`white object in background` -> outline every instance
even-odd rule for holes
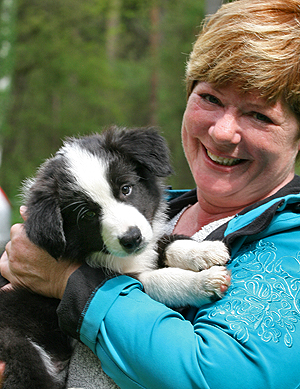
[[[11,217],[11,206],[9,201],[5,193],[0,186],[0,256],[4,249],[6,244],[9,240],[10,239]]]

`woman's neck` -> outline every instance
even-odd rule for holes
[[[213,209],[207,210],[198,202],[186,209],[180,217],[174,229],[173,233],[177,234],[181,234],[191,236],[201,229],[204,226],[212,222],[231,216],[233,216],[237,213],[242,209]]]
[[[237,206],[220,206],[215,200],[212,204],[203,197],[198,189],[197,194],[198,202],[186,209],[180,217],[175,227],[173,232],[177,234],[181,234],[189,236],[192,236],[204,226],[212,222],[228,217],[233,216],[255,202],[262,200],[274,194],[288,183],[294,178],[294,173],[288,177],[278,186],[264,196],[254,201]],[[228,202],[232,204],[232,201]]]

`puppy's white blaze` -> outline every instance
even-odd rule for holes
[[[134,254],[128,255],[119,243],[119,238],[126,233],[130,227],[138,227],[141,231],[144,248],[153,240],[153,232],[151,226],[145,217],[134,207],[116,200],[113,195],[110,185],[106,178],[106,174],[108,169],[108,163],[104,160],[93,155],[87,151],[82,149],[77,145],[67,143],[60,149],[67,159],[69,171],[75,178],[80,189],[85,191],[91,199],[100,205],[103,213],[101,225],[102,225],[102,237],[107,248],[111,255],[109,256],[97,253],[93,254],[88,262],[93,266],[110,264],[113,270],[131,271],[137,268],[151,267],[152,263],[149,265],[136,265],[135,262],[139,263],[141,256]],[[147,247],[151,258],[154,254],[153,247]]]
[[[127,232],[130,227],[138,227],[142,235],[142,245],[145,246],[152,240],[153,234],[151,226],[145,217],[133,206],[116,201],[113,201],[109,207],[103,208],[102,229],[102,236],[106,247],[111,254],[120,257],[128,256],[128,254],[120,244],[118,239],[121,237]]]
[[[92,199],[94,201],[102,206],[106,206],[112,201],[112,192],[108,182],[105,178],[108,167],[108,165],[104,159],[98,158],[92,154],[76,145],[67,144],[60,149],[66,157],[68,162],[68,169],[76,179],[79,187],[87,193]]]

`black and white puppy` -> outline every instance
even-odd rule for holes
[[[28,236],[34,243],[48,251],[55,258],[67,258],[81,262],[85,261],[93,267],[103,267],[114,272],[134,275],[142,282],[145,290],[151,297],[172,307],[178,307],[190,305],[199,306],[209,302],[215,295],[221,296],[220,286],[228,284],[228,273],[224,267],[212,265],[224,265],[228,259],[228,252],[223,242],[208,242],[198,243],[188,238],[180,236],[166,237],[164,233],[166,220],[166,204],[162,179],[170,174],[169,152],[165,140],[153,129],[122,129],[114,127],[104,133],[85,137],[68,139],[54,157],[46,161],[39,170],[36,178],[27,182],[26,201],[28,218],[25,224]]]
[[[163,138],[153,129],[125,129],[113,128],[103,133],[79,138],[68,138],[54,157],[47,160],[40,168],[35,178],[27,181],[24,189],[27,209],[26,232],[31,241],[48,251],[51,255],[59,260],[66,258],[79,262],[86,262],[94,267],[103,267],[112,272],[132,275],[141,281],[146,292],[153,298],[171,307],[200,306],[211,301],[216,296],[222,297],[222,286],[229,284],[229,275],[224,265],[230,257],[223,242],[196,242],[183,236],[165,236],[166,204],[162,179],[170,174],[169,151]],[[71,342],[59,332],[55,312],[57,302],[23,291],[11,292],[2,292],[0,296],[0,359],[6,362],[4,389],[25,388],[61,388],[53,369],[67,360],[71,352]],[[48,327],[52,326],[58,338],[54,338]],[[32,376],[36,373],[42,376],[42,380]],[[22,351],[16,346],[23,342]],[[31,304],[33,309],[29,312]]]

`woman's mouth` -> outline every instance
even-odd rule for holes
[[[209,158],[216,163],[220,165],[227,166],[231,166],[239,164],[242,160],[241,159],[224,157],[217,156],[211,153],[210,151],[206,150]]]

